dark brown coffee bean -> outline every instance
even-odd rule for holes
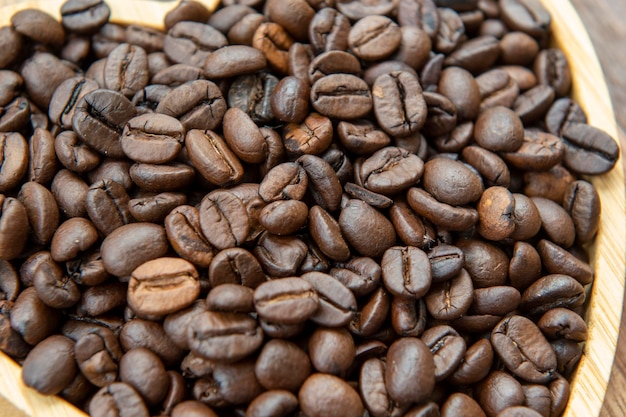
[[[130,213],[137,221],[146,222],[161,223],[171,210],[186,203],[187,198],[185,194],[179,193],[173,193],[168,192],[155,195],[150,194],[144,197],[136,198],[129,201],[128,206]]]
[[[252,42],[254,34],[260,25],[269,21],[265,15],[258,13],[251,13],[246,15],[229,29],[227,36],[228,39],[231,44],[239,44],[248,46],[252,46]]]
[[[204,131],[194,129],[187,132],[185,139],[185,144],[189,158],[193,165],[201,176],[211,183],[220,186],[225,186],[234,184],[239,182],[243,176],[244,172],[243,167],[237,157],[228,147],[224,139],[214,132],[210,130]]]
[[[58,165],[55,150],[55,138],[49,131],[37,126],[28,142],[28,149],[29,157],[27,173],[26,175],[29,181],[34,181],[46,186],[50,184],[58,169]]]
[[[261,51],[249,46],[241,45],[223,46],[208,55],[204,61],[203,73],[207,78],[216,79],[232,77],[256,72],[265,68],[267,64],[266,58]]]
[[[299,41],[304,41],[308,40],[308,29],[311,21],[315,14],[315,10],[307,1],[301,0],[290,0],[286,3],[274,0],[269,0],[266,5],[266,11],[270,20],[279,24],[295,39]]]
[[[51,97],[58,86],[67,79],[76,76],[76,68],[68,62],[64,62],[51,53],[45,52],[37,52],[24,62],[21,72],[29,99],[32,102],[41,109],[47,109],[50,103]],[[33,24],[39,34],[45,32],[39,28],[34,20]]]
[[[459,273],[464,265],[465,261],[463,251],[455,246],[444,244],[440,244],[428,252],[428,256],[431,266],[431,273],[433,282],[443,282],[453,277]]]
[[[187,339],[189,346],[193,352],[207,359],[218,361],[233,362],[243,359],[259,348],[263,340],[263,333],[256,320],[245,314],[230,313],[205,311],[197,315],[187,326]]]
[[[451,320],[458,319],[466,313],[472,304],[473,299],[472,295],[473,291],[472,279],[465,269],[461,269],[459,273],[446,281],[433,284],[425,298],[426,307],[428,311],[435,319],[442,320]]]
[[[399,27],[390,18],[383,16],[368,16],[361,19],[353,25],[348,35],[348,43],[352,51],[360,58],[367,61],[375,61],[380,60],[392,54],[400,45],[402,35]]]
[[[35,240],[39,243],[46,244],[50,242],[59,223],[59,209],[53,194],[45,187],[33,181],[23,184],[18,195],[18,198],[25,208],[28,219],[28,223],[34,235]]]
[[[551,106],[555,97],[555,93],[553,88],[547,85],[539,84],[531,88],[518,96],[513,105],[513,109],[524,123],[527,124],[531,123],[544,117],[544,116]]]
[[[215,129],[221,122],[226,110],[226,102],[222,94],[217,85],[210,81],[204,80],[196,80],[182,85],[172,90],[169,90],[157,103],[155,111],[179,119],[187,131],[193,129],[210,130]]]
[[[385,385],[384,379],[386,364],[381,360],[377,358],[369,358],[364,362],[359,375],[359,387],[364,404],[369,412],[371,416],[382,416],[386,414],[399,415],[403,409],[407,408],[406,405],[397,404],[390,398]]]
[[[90,34],[96,31],[108,21],[110,14],[110,9],[104,1],[98,0],[73,0],[64,2],[61,8],[61,22],[64,28],[70,31],[85,34]]]
[[[560,139],[555,136],[548,133],[533,129],[528,129],[524,131],[524,139],[522,145],[517,151],[509,153],[502,153],[501,156],[511,165],[516,168],[524,170],[545,171],[558,163],[563,159],[565,152],[565,147]]]
[[[182,417],[186,416],[197,417],[217,417],[217,415],[211,408],[199,401],[191,400],[187,400],[179,403],[172,409],[171,414],[172,417]]]
[[[90,402],[89,407],[89,414],[98,417],[105,417],[110,410],[117,412],[122,410],[138,417],[146,417],[150,416],[148,409],[139,393],[130,385],[123,382],[115,382],[100,389],[94,396]]]
[[[571,246],[574,242],[575,238],[575,227],[572,219],[562,206],[548,199],[540,197],[531,198],[537,209],[541,218],[542,228],[553,242],[566,248]]]
[[[76,360],[81,371],[89,381],[96,386],[103,387],[116,381],[118,374],[118,365],[123,353],[116,336],[110,329],[102,328],[85,334],[77,339],[73,350]]]
[[[478,382],[487,376],[493,362],[494,355],[492,345],[488,339],[481,339],[467,348],[466,352],[460,365],[447,380],[456,385],[464,385]]]
[[[257,259],[249,252],[242,248],[230,248],[219,252],[215,256],[209,267],[209,278],[212,286],[217,286],[222,284],[231,283],[246,286],[251,288],[255,288],[266,280],[265,276]]]
[[[129,203],[129,197],[122,185],[112,180],[107,179],[95,183],[90,186],[87,192],[86,201],[86,210],[94,225],[103,235],[108,235],[117,228],[127,224],[131,223],[133,219],[128,207]]]
[[[524,189],[524,193],[530,197],[543,197],[548,198],[559,203],[563,202],[563,197],[565,193],[565,189],[576,179],[572,173],[560,164],[557,164],[546,171],[536,172],[524,172],[523,179],[525,184]]]
[[[169,380],[164,365],[158,356],[146,348],[135,348],[126,352],[119,361],[119,372],[120,380],[128,384],[137,390],[149,405],[154,405],[159,404],[163,399],[167,393],[169,385]]]
[[[441,411],[441,417],[450,417],[458,415],[463,415],[469,417],[486,417],[486,415],[477,402],[471,397],[462,393],[458,392],[449,396],[448,398],[442,406]]]
[[[99,154],[81,141],[79,139],[75,132],[69,130],[60,133],[54,141],[54,149],[59,160],[64,167],[75,172],[82,173],[90,171],[96,168],[101,163],[101,158]]]
[[[269,203],[275,201],[289,199],[299,200],[303,198],[308,186],[308,177],[303,167],[297,163],[291,162],[288,162],[278,165],[270,170],[263,179],[259,186],[259,194],[265,202]]]
[[[151,81],[154,84],[165,85],[173,88],[181,85],[187,82],[203,79],[205,78],[202,69],[194,66],[183,64],[175,64],[161,70],[153,75]]]
[[[474,389],[474,396],[488,417],[496,417],[500,411],[510,406],[520,405],[524,404],[525,399],[523,390],[521,385],[514,377],[503,371],[493,371]]]
[[[391,305],[391,323],[395,332],[402,336],[412,336],[417,337],[423,332],[426,326],[426,308],[423,299],[417,300],[409,298],[394,296]]]
[[[342,189],[341,184],[336,174],[330,165],[321,158],[313,155],[305,154],[298,158],[297,163],[303,168],[307,175],[309,189],[316,203],[329,211],[334,211],[338,209],[341,201]]]
[[[326,7],[319,10],[312,18],[308,27],[308,37],[315,50],[319,53],[335,50],[343,51],[347,49],[348,45],[348,37],[350,30],[350,23],[347,17],[338,11],[330,7]]]
[[[371,206],[377,208],[381,209],[390,207],[393,203],[393,200],[381,194],[375,193],[365,188],[359,186],[350,182],[346,182],[344,186],[344,190],[348,196],[362,200]]]
[[[480,112],[481,113],[493,107],[502,106],[508,108],[512,107],[520,92],[520,88],[514,79],[503,69],[497,68],[485,72],[475,78],[478,85],[481,97]]]
[[[515,375],[528,382],[545,384],[551,380],[556,369],[556,356],[550,345],[536,325],[528,319],[522,316],[515,315],[506,318],[497,325],[492,332],[491,340],[494,349],[509,370]]]
[[[280,417],[284,417],[295,411],[298,406],[298,400],[296,396],[289,391],[281,390],[270,390],[263,393],[257,397],[251,402],[246,410],[246,417],[260,417],[265,416]]]
[[[270,22],[260,24],[255,33],[252,42],[252,46],[262,52],[267,60],[268,66],[278,73],[287,74],[289,69],[288,64],[288,50],[294,42],[293,39],[282,26],[277,23]]]
[[[561,274],[551,274],[542,277],[536,281],[525,290],[522,295],[521,309],[531,315],[540,315],[552,308],[561,307],[570,308],[574,308],[583,304],[586,296],[582,285],[572,277]]]
[[[163,49],[169,59],[176,63],[180,63],[198,67],[202,67],[207,59],[213,51],[226,46],[228,43],[226,37],[215,28],[204,23],[189,21],[181,21],[172,26],[169,30],[164,40]]]
[[[600,202],[598,194],[593,185],[586,181],[582,180],[572,182],[566,189],[563,202],[564,207],[573,220],[576,232],[576,240],[583,243],[589,242],[595,235],[599,226]]]
[[[354,258],[347,263],[335,263],[335,268],[330,270],[330,275],[342,283],[353,292],[355,296],[360,296],[365,295],[373,291],[379,286],[381,279],[381,269],[380,265],[370,258]]]
[[[321,78],[315,82],[311,88],[310,99],[313,107],[320,113],[326,116],[341,119],[357,119],[365,116],[372,110],[372,96],[369,88],[365,82],[354,75],[346,74],[331,74]]]
[[[25,342],[34,346],[49,336],[51,336],[60,322],[60,311],[52,308],[43,303],[37,295],[36,289],[31,287],[22,291],[16,300],[11,310],[10,320],[12,329],[19,333]]]
[[[135,116],[135,110],[131,102],[119,92],[103,89],[99,89],[86,94],[80,101],[76,108],[72,123],[73,129],[84,142],[105,156],[118,157],[123,157],[124,155],[119,139],[126,122]]]
[[[258,163],[264,160],[266,155],[264,136],[252,119],[241,109],[235,107],[230,109],[224,114],[223,126],[224,138],[229,147],[242,161],[250,163]]]
[[[51,261],[41,263],[35,271],[33,278],[33,286],[37,291],[37,295],[42,302],[51,307],[59,309],[71,307],[77,303],[81,297],[80,291],[76,284],[61,268],[57,263]]]
[[[582,285],[586,285],[592,282],[594,272],[589,264],[579,259],[566,250],[548,240],[542,239],[537,245],[537,250],[541,256],[541,260],[547,272],[552,274],[559,273],[568,275],[579,281]]]
[[[583,110],[579,105],[569,98],[566,97],[555,100],[546,115],[545,119],[546,129],[551,133],[559,137],[570,123],[587,123],[587,119]]]
[[[347,382],[335,376],[321,373],[315,373],[308,377],[300,389],[298,395],[300,407],[307,416],[315,417],[319,417],[331,415],[341,415],[347,417],[359,417],[363,415],[364,409],[361,399],[355,389],[350,386]]]
[[[120,332],[119,337],[119,342],[125,351],[136,348],[146,348],[158,355],[166,366],[170,366],[179,363],[185,352],[175,344],[173,340],[169,337],[160,323],[147,320],[138,319],[134,319],[125,323]]]
[[[574,172],[582,174],[601,174],[607,172],[612,169],[616,162],[619,154],[619,149],[614,139],[603,131],[595,127],[589,125],[578,123],[570,123],[562,132],[563,143],[565,144],[565,153],[563,158],[563,162],[566,167]]]
[[[393,245],[396,239],[395,231],[391,222],[379,212],[361,200],[351,199],[341,211],[338,222],[341,230],[345,238],[361,255],[375,257],[380,256],[389,248]],[[366,224],[362,221],[367,218]]]
[[[464,205],[477,200],[481,196],[483,189],[481,178],[463,163],[446,158],[435,158],[425,163],[424,168],[423,183],[424,189],[440,202],[456,206]]]
[[[422,93],[422,88],[416,76],[404,71],[394,71],[377,78],[372,87],[373,105],[375,116],[381,128],[390,135],[396,137],[405,137],[420,130],[426,121],[427,113],[427,106]]]
[[[329,275],[319,272],[308,272],[301,277],[310,284],[318,295],[319,301],[319,306],[315,312],[310,318],[311,321],[325,327],[339,327],[347,325],[352,319],[357,309],[357,304],[353,294],[349,289],[340,282]],[[322,372],[327,372],[318,368],[317,369]]]
[[[131,97],[138,91],[147,85],[149,80],[149,76],[146,51],[141,47],[125,43],[124,42],[110,52],[104,67],[104,87],[111,90],[120,92],[127,97]]]
[[[25,38],[18,32],[13,29],[9,24],[0,28],[0,46],[3,52],[0,56],[0,68],[8,68],[19,56],[23,49],[22,47],[25,42]]]
[[[425,228],[422,221],[409,206],[406,202],[397,199],[390,208],[389,215],[398,236],[406,245],[424,248],[424,242]]]
[[[407,197],[407,201],[416,213],[424,217],[430,221],[446,230],[455,231],[462,231],[472,227],[478,221],[478,214],[474,209],[468,208],[450,206],[437,200],[424,190],[413,187],[408,190]]]
[[[389,146],[379,150],[365,160],[361,166],[359,174],[364,187],[372,191],[386,195],[393,195],[405,190],[419,180],[424,171],[424,163],[417,155],[396,147]]]
[[[18,295],[19,291],[20,283],[20,279],[17,272],[14,268],[9,262],[5,260],[0,260],[0,301],[15,301]]]
[[[120,138],[121,147],[127,157],[137,162],[157,164],[169,162],[177,156],[181,149],[185,134],[185,130],[182,124],[176,118],[162,114],[145,114],[130,119],[126,124]]]
[[[133,270],[129,283],[128,294],[128,305],[138,314],[160,316],[181,310],[190,305],[198,296],[200,292],[200,285],[197,271],[193,265],[187,261],[177,258],[156,258],[143,263]]]
[[[374,335],[382,326],[388,315],[391,302],[391,297],[384,287],[380,286],[374,291],[365,302],[365,304],[359,306],[360,310],[350,324],[349,329],[352,333],[360,336],[367,337]]]
[[[401,404],[415,403],[420,402],[429,397],[435,386],[435,366],[433,356],[424,342],[416,338],[406,337],[394,342],[389,348],[387,355],[387,363],[391,365],[385,369],[385,381],[389,395],[393,400]]]
[[[430,263],[427,255],[421,249],[414,247],[401,247],[397,246],[386,249],[381,262],[383,283],[389,292],[397,296],[419,299],[427,293],[432,281]]]
[[[248,235],[250,230],[250,221],[243,201],[233,194],[224,190],[217,190],[208,194],[203,199],[199,208],[200,223],[203,233],[214,247],[221,249],[237,246],[244,242]]]
[[[486,189],[482,195],[478,203],[477,208],[479,218],[477,226],[477,230],[485,239],[497,241],[506,239],[515,231],[516,225],[513,218],[514,214],[515,200],[513,194],[503,187],[495,186]]]
[[[305,242],[293,236],[278,236],[267,233],[263,233],[258,240],[257,245],[254,249],[254,254],[264,270],[270,277],[277,278],[287,277],[295,275],[298,269],[304,260],[308,252],[308,248]]]
[[[298,390],[302,385],[311,372],[311,364],[309,358],[305,352],[292,342],[274,339],[267,342],[263,347],[256,361],[255,368],[255,374],[261,385],[268,390],[284,390],[294,392]],[[285,363],[290,363],[289,367],[284,366]]]
[[[443,65],[450,66],[458,66],[467,70],[475,74],[479,74],[492,67],[500,55],[500,44],[496,37],[489,35],[478,36],[462,43],[455,50],[451,52],[445,60]]]
[[[310,90],[308,83],[294,76],[289,76],[282,79],[276,86],[272,94],[270,103],[274,116],[280,120],[289,123],[299,123],[303,121],[308,114]]]
[[[572,78],[567,58],[561,50],[556,48],[549,48],[539,52],[534,62],[533,68],[539,84],[548,85],[553,88],[557,97],[565,96],[571,88]]]
[[[176,162],[167,164],[143,164],[137,163],[130,166],[128,172],[119,172],[110,175],[120,177],[116,181],[122,183],[126,183],[126,177],[142,189],[149,192],[163,192],[180,190],[186,187],[193,181],[195,174],[194,168],[186,164]],[[111,166],[111,170],[123,169],[123,166]],[[106,177],[108,175],[101,175]]]
[[[257,287],[254,294],[254,301],[257,312],[261,318],[272,322],[289,324],[293,324],[304,321],[313,315],[317,309],[319,304],[319,299],[313,287],[306,281],[300,278],[285,278],[266,282]]]
[[[465,26],[458,12],[448,7],[438,7],[439,21],[440,21],[438,31],[435,37],[433,47],[439,52],[448,54],[457,48],[465,38]]]
[[[118,277],[128,277],[136,267],[150,260],[158,258],[165,255],[168,249],[167,238],[163,227],[156,224],[141,222],[122,226],[116,229],[103,240],[101,247],[101,252],[102,260],[107,271],[112,274]]]
[[[74,378],[77,371],[77,367],[73,357],[74,341],[62,335],[54,335],[47,338],[40,343],[29,353],[24,362],[22,372],[22,379],[25,385],[34,388],[39,392],[46,395],[55,395],[62,391]]]
[[[538,321],[537,325],[544,335],[551,340],[562,338],[576,342],[584,342],[587,338],[587,327],[583,318],[571,310],[564,308],[555,308],[546,312]]]
[[[539,2],[532,0],[506,0],[501,6],[501,11],[502,19],[511,29],[521,31],[535,37],[541,37],[545,35],[550,25],[551,18],[548,12]]]
[[[536,249],[528,243],[519,241],[514,244],[508,272],[511,285],[521,291],[525,289],[540,277],[542,268],[541,259]]]
[[[461,363],[466,351],[466,346],[465,342],[458,332],[451,327],[446,325],[441,325],[428,328],[420,337],[430,350],[433,356],[435,367],[435,381],[441,381],[447,378]]]
[[[438,92],[448,98],[455,106],[457,110],[457,117],[459,121],[472,120],[478,115],[479,105],[481,100],[480,93],[477,82],[467,70],[456,67],[449,67],[442,71],[441,76],[438,82]]]
[[[517,309],[521,300],[521,295],[519,291],[513,287],[507,286],[493,286],[491,287],[475,289],[473,301],[468,313],[478,315],[498,315],[503,316]]]
[[[235,284],[224,284],[213,288],[209,293],[206,299],[207,308],[212,311],[219,311],[239,313],[247,313],[254,312],[253,291],[251,288]]]
[[[47,45],[58,46],[64,42],[65,36],[62,25],[52,16],[41,10],[32,8],[25,9],[15,13],[11,18],[11,26],[17,32],[31,39],[36,42],[42,43]]]
[[[2,146],[1,157],[2,155],[2,164],[0,164],[0,192],[5,193],[16,188],[24,177],[28,169],[28,165],[29,151],[27,142],[21,134],[16,132],[10,133],[0,133],[0,143]]]

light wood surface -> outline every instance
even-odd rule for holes
[[[601,196],[602,204],[602,220],[596,244],[592,249],[596,277],[590,300],[588,313],[589,337],[582,359],[572,384],[572,395],[564,417],[588,417],[599,416],[613,364],[622,311],[626,265],[626,211],[625,204],[623,163],[621,155],[619,162],[611,172],[592,180]],[[563,0],[541,0],[553,15],[553,27],[555,42],[568,56],[573,73],[573,96],[586,111],[590,124],[601,128],[614,137],[619,137],[609,93],[604,82],[602,72],[591,43],[580,20],[570,2]],[[18,365],[0,353],[0,417],[8,416],[85,417],[84,413],[55,397],[42,396],[33,390],[23,386]],[[107,0],[112,12],[112,20],[121,23],[135,22],[158,27],[165,13],[173,7],[175,2],[139,0]],[[7,24],[12,13],[30,6],[45,10],[58,17],[58,10],[64,0],[40,0],[36,1],[0,0],[0,26]],[[213,8],[217,0],[201,0]]]

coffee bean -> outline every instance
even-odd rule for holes
[[[209,293],[206,299],[207,308],[212,311],[239,312],[245,313],[254,312],[253,296],[253,291],[251,288],[235,284],[229,284],[227,283],[213,288]]]
[[[210,130],[204,131],[193,129],[186,133],[185,144],[189,158],[193,165],[201,176],[208,181],[219,186],[225,186],[234,184],[239,182],[243,176],[244,172],[243,167],[237,157],[228,147],[224,139],[214,132]]]
[[[435,387],[435,366],[433,356],[426,344],[419,339],[409,337],[399,339],[390,346],[387,355],[388,365],[385,370],[385,382],[390,397],[399,404],[418,403],[429,397]]]
[[[305,242],[296,237],[290,236],[279,236],[270,234],[265,231],[259,238],[256,246],[253,251],[255,256],[265,272],[271,277],[280,278],[294,276],[305,259],[308,252],[308,248]]]
[[[267,342],[263,347],[256,361],[255,368],[255,374],[261,385],[268,390],[284,390],[292,392],[296,392],[311,373],[311,363],[307,354],[295,344],[290,341],[275,339]],[[289,367],[284,366],[286,362],[289,363]]]
[[[417,155],[396,147],[389,146],[379,150],[365,160],[361,166],[359,174],[364,187],[372,191],[386,195],[393,195],[405,190],[420,179],[424,171],[424,163]]]
[[[450,279],[445,281],[433,284],[425,298],[426,307],[431,315],[435,318],[441,320],[452,320],[457,319],[464,315],[470,307],[473,301],[472,292],[473,294],[473,286],[471,277],[465,269],[461,269],[461,271]]]
[[[391,323],[394,330],[401,336],[412,336],[417,337],[423,332],[426,326],[426,308],[423,299],[417,300],[402,297],[394,296],[391,305]]]
[[[106,328],[102,328],[84,335],[79,338],[74,346],[74,353],[79,367],[81,371],[89,381],[96,386],[103,387],[115,382],[118,376],[118,366],[123,353],[116,336],[113,332]]]
[[[430,287],[432,281],[430,263],[426,254],[418,248],[410,247],[392,247],[386,250],[381,261],[382,273],[383,282],[388,291],[397,296],[407,297],[418,299],[425,295]]]
[[[303,121],[307,115],[309,107],[309,103],[310,87],[306,82],[294,76],[284,77],[277,85],[271,97],[271,103],[272,113],[280,120],[290,123],[299,123]]]
[[[312,321],[326,327],[339,327],[347,325],[352,319],[357,309],[357,305],[356,300],[352,292],[340,282],[329,275],[319,272],[309,272],[302,275],[302,278],[310,284],[318,295],[319,301],[319,305],[317,309],[310,319]],[[317,368],[320,372],[326,372],[321,369]]]
[[[150,415],[147,407],[139,393],[129,384],[122,382],[115,382],[100,389],[95,395],[91,401],[89,407],[89,411],[90,415],[98,417],[103,417],[112,412],[118,414],[118,410],[126,410],[139,417],[147,417]]]
[[[404,71],[395,71],[378,77],[372,86],[373,106],[376,119],[383,130],[390,135],[396,137],[404,137],[416,132],[421,129],[426,121],[427,111],[427,106],[422,93],[422,88],[416,76]]]
[[[459,14],[453,9],[446,7],[442,7],[438,9],[440,22],[438,31],[435,37],[434,47],[437,51],[448,54],[452,52],[463,40],[465,33],[465,26]]]
[[[355,199],[351,199],[341,211],[338,222],[341,230],[345,238],[352,247],[362,255],[375,257],[380,256],[389,248],[393,245],[396,239],[396,235],[392,223],[378,211],[360,200]]]
[[[77,367],[73,357],[74,341],[64,336],[58,335],[54,335],[47,338],[40,343],[29,353],[24,362],[22,372],[22,379],[25,385],[35,389],[39,392],[46,395],[55,395],[64,389],[74,378],[77,371]]]
[[[585,124],[575,123],[570,123],[562,132],[562,136],[565,147],[565,153],[563,158],[563,162],[565,166],[575,172],[583,174],[601,174],[607,172],[612,169],[616,162],[619,154],[619,149],[614,139],[600,129]]]
[[[435,158],[425,163],[424,168],[423,183],[424,189],[440,202],[456,206],[461,206],[477,200],[481,196],[483,189],[481,178],[462,163],[446,158]]]
[[[361,79],[353,75],[347,74],[331,74],[318,79],[311,87],[310,99],[313,107],[320,113],[329,117],[340,119],[357,119],[365,116],[372,110],[372,94],[366,83]]]
[[[542,314],[552,308],[560,307],[573,308],[582,305],[586,297],[582,285],[572,277],[561,274],[551,274],[542,277],[529,286],[522,294],[521,309],[532,315],[537,315]]]
[[[191,350],[198,355],[211,360],[233,362],[243,359],[259,348],[263,340],[263,333],[256,320],[245,314],[206,311],[198,314],[186,325],[186,332],[187,342]]]
[[[297,163],[302,166],[307,175],[309,189],[316,203],[325,209],[330,211],[334,211],[338,209],[341,201],[342,189],[338,177],[330,165],[321,158],[313,155],[305,154],[298,158]]]
[[[260,417],[270,415],[283,416],[295,411],[298,406],[298,401],[296,395],[284,390],[269,390],[256,397],[250,404],[246,410],[246,414],[250,417]]]
[[[210,53],[228,44],[226,37],[213,27],[204,23],[189,21],[181,21],[172,26],[169,30],[164,40],[163,49],[169,59],[176,63],[180,63],[198,67],[202,67]]]
[[[313,45],[317,52],[326,52],[332,50],[337,50],[342,51],[348,48],[348,36],[350,29],[350,23],[347,17],[336,10],[332,8],[322,8],[311,19],[308,29],[308,36],[312,45]]]
[[[261,318],[272,322],[290,324],[301,322],[311,317],[317,309],[319,304],[319,299],[315,290],[308,282],[301,278],[294,278],[285,278],[266,282],[257,287],[254,294],[254,302],[257,312]]]
[[[128,294],[128,305],[137,313],[143,315],[155,315],[160,316],[181,310],[191,304],[198,297],[200,290],[200,284],[198,280],[198,273],[192,264],[182,259],[174,258],[156,258],[142,264],[133,270],[129,283]]]
[[[209,267],[209,279],[213,287],[223,284],[230,283],[237,284],[252,288],[255,288],[266,280],[266,278],[259,262],[250,252],[242,248],[230,248],[219,252],[215,256]]]
[[[255,33],[252,42],[252,46],[262,52],[265,56],[268,66],[279,73],[284,74],[288,74],[288,50],[294,42],[293,38],[289,35],[281,25],[273,22],[269,22],[260,24]]]
[[[431,39],[434,39],[438,32],[440,23],[440,19],[436,4],[433,0],[422,0],[418,1],[410,0],[401,0],[398,4],[398,21],[402,27],[409,26],[415,26],[425,31]]]
[[[265,72],[261,72],[256,74],[245,75],[235,78],[228,91],[227,102],[230,107],[237,107],[244,111],[257,123],[267,123],[274,118],[271,107],[271,97],[275,88],[279,81],[275,76]]]
[[[472,345],[468,347],[461,363],[448,379],[452,384],[461,385],[475,383],[486,377],[491,367],[494,356],[492,345],[488,339],[480,339]]]
[[[253,73],[265,68],[267,64],[266,58],[261,51],[249,46],[241,45],[230,45],[221,47],[207,56],[204,62],[203,73],[207,78],[214,79],[226,78],[236,76]]]
[[[551,22],[551,18],[547,11],[539,2],[532,0],[506,0],[501,7],[502,19],[511,29],[521,31],[535,37],[540,37],[545,35]]]
[[[353,25],[348,35],[348,43],[352,51],[360,58],[367,61],[373,61],[380,60],[390,55],[400,46],[401,36],[400,28],[390,19],[384,16],[368,16],[361,19]]]
[[[554,89],[557,97],[561,97],[567,94],[571,87],[571,74],[568,62],[566,57],[561,50],[554,48],[541,50],[535,59],[533,67],[539,84],[548,85]]]
[[[522,405],[525,399],[522,386],[514,377],[502,371],[492,371],[478,386],[475,390],[475,397],[487,416],[492,417],[496,417],[499,412],[504,409],[511,406]]]
[[[474,209],[461,207],[455,207],[438,201],[427,192],[421,189],[413,187],[408,190],[407,197],[407,201],[416,213],[424,217],[435,224],[447,230],[465,230],[473,226],[478,221],[478,214]]]
[[[441,412],[441,417],[453,417],[451,416],[462,414],[469,417],[486,417],[486,415],[483,411],[478,403],[471,397],[462,393],[455,393],[450,395],[444,404],[442,405]]]
[[[358,394],[348,383],[341,379],[332,375],[316,373],[308,377],[300,389],[298,395],[300,407],[308,416],[315,417],[319,417],[336,414],[342,415],[348,417],[361,417],[364,411],[362,402]]]

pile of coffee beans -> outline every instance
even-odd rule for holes
[[[593,241],[599,226],[600,200],[587,176],[612,169],[620,152],[613,138],[586,123],[585,113],[568,97],[572,76],[564,53],[549,46],[550,16],[537,0],[226,0],[214,11],[192,0],[182,0],[165,16],[164,30],[109,22],[110,9],[102,0],[68,0],[61,8],[61,22],[39,10],[20,10],[0,32],[0,348],[23,365],[23,382],[44,394],[59,395],[95,416],[245,416],[372,417],[418,416],[559,417],[569,398],[568,379],[580,359],[587,334],[583,305],[594,274],[583,247]]]

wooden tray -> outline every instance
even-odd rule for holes
[[[595,282],[591,293],[588,315],[589,336],[578,368],[573,380],[571,398],[563,417],[591,417],[599,415],[609,379],[615,353],[622,310],[626,264],[626,217],[624,176],[621,159],[612,171],[592,180],[600,195],[602,203],[602,219],[595,245],[592,249],[592,257],[595,269]],[[571,3],[565,0],[541,0],[553,17],[552,27],[555,44],[563,50],[570,62],[573,78],[573,97],[586,111],[589,123],[602,129],[615,138],[617,134],[615,118],[601,68],[585,29]],[[22,384],[19,366],[0,351],[0,417],[87,417],[84,413],[59,398],[43,396]],[[122,23],[136,22],[160,28],[165,13],[174,7],[176,1],[122,0],[106,0],[112,12],[111,21]],[[47,11],[58,18],[60,6],[64,0],[0,0],[3,4],[0,8],[0,26],[8,24],[11,15],[18,10],[34,7]],[[217,0],[200,0],[212,9],[216,7]]]

